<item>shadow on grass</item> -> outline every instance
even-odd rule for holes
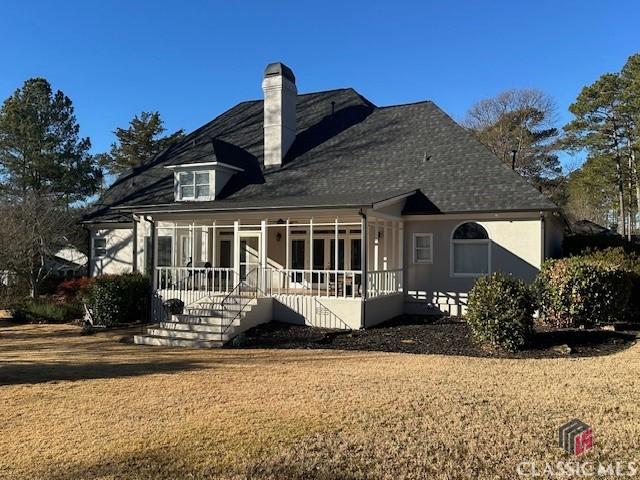
[[[35,384],[56,381],[75,381],[91,379],[102,379],[132,377],[153,374],[159,374],[176,373],[195,370],[202,367],[196,363],[187,361],[166,361],[168,362],[154,363],[147,362],[141,363],[105,363],[101,362],[81,363],[43,363],[39,362],[21,363],[10,363],[0,364],[0,385]]]

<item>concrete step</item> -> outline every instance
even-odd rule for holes
[[[219,348],[223,346],[225,342],[219,341],[193,340],[177,338],[172,338],[144,335],[134,335],[134,343],[140,345],[162,346],[175,347],[204,348]]]
[[[230,339],[229,334],[225,333],[224,334],[220,333],[175,330],[171,329],[151,328],[147,332],[147,336],[168,338],[188,340],[207,341],[213,341],[226,342]]]
[[[189,314],[173,315],[167,322],[195,325],[207,325],[211,326],[220,325],[226,325],[230,322],[238,322],[251,310],[248,309],[233,317],[218,315],[207,316],[203,315],[187,315]]]
[[[213,323],[209,324],[195,324],[175,322],[161,322],[158,327],[159,328],[181,331],[185,331],[209,333],[220,333],[226,329],[226,325],[222,324],[221,322],[216,324]],[[228,328],[231,330],[240,325],[239,318]]]

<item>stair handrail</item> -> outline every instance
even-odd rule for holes
[[[246,280],[251,274],[260,268],[256,267],[245,273],[245,279],[241,279],[225,297],[221,303],[223,325],[223,329],[221,333],[225,333],[231,326],[235,320],[239,317],[251,300],[257,297],[260,290],[257,283],[254,290],[248,290],[253,294],[245,304],[240,303],[241,307],[229,322],[224,323],[226,311],[231,312],[226,305],[228,301],[234,297],[234,292],[238,290],[238,295],[242,298],[243,287],[250,287]]]

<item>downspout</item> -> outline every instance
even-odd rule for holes
[[[360,328],[365,330],[366,308],[366,302],[368,286],[368,254],[367,250],[368,240],[367,230],[368,232],[367,217],[363,210],[359,209],[359,214],[362,218],[364,222],[364,227],[361,232],[361,238],[364,262],[363,261],[361,266],[362,274],[362,311]]]

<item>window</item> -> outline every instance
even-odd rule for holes
[[[184,171],[178,173],[178,182],[179,196],[180,200],[206,200],[210,199],[210,172],[206,171]]]
[[[102,238],[95,238],[94,241],[94,257],[104,257],[106,254],[106,239]]]
[[[172,236],[158,236],[157,241],[158,254],[157,265],[160,266],[171,266],[172,252]]]
[[[416,233],[414,235],[414,263],[433,263],[432,238],[432,234]]]
[[[451,255],[451,272],[452,276],[465,276],[470,277],[488,274],[490,269],[490,240],[486,230],[480,224],[473,222],[467,222],[458,226],[454,231],[452,236]]]

